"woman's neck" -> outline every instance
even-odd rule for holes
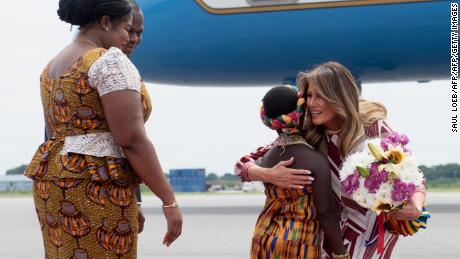
[[[341,131],[341,129],[331,130],[333,129],[327,129],[326,127],[326,133],[329,135],[338,135]]]
[[[80,31],[77,35],[76,39],[74,40],[81,42],[89,42],[96,47],[103,47],[103,44],[99,37],[93,34],[91,30],[87,30],[89,31]]]
[[[302,133],[300,131],[289,133],[283,132],[281,131],[277,131],[278,136],[302,136]]]
[[[311,145],[308,145],[305,139],[302,135],[298,133],[288,134],[284,133],[280,133],[278,138],[275,140],[274,145],[275,146],[279,146],[283,147],[284,150],[286,146],[298,144],[304,144],[309,146]]]
[[[326,124],[324,124],[325,129],[328,134],[337,134],[341,131],[342,127],[342,122],[337,119],[337,120],[332,121]]]

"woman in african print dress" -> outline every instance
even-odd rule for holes
[[[127,43],[132,22],[131,5],[127,0],[60,0],[58,14],[61,20],[81,27],[76,39],[59,53],[45,68],[40,79],[42,103],[44,109],[47,133],[51,138],[39,147],[24,175],[33,179],[34,200],[44,242],[46,258],[137,258],[137,235],[138,231],[135,189],[142,181],[163,201],[163,210],[169,227],[162,243],[168,246],[181,234],[182,218],[174,194],[163,173],[153,146],[145,134],[144,123],[151,111],[150,99],[137,70],[121,50]]]

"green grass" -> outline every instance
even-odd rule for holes
[[[33,196],[31,191],[27,192],[0,192],[0,198],[3,197],[31,197]]]
[[[460,187],[430,187],[432,188],[427,188],[426,191],[429,192],[460,192]]]
[[[455,191],[453,192],[460,191],[460,182],[454,181],[446,182],[442,181],[444,182],[431,182],[433,183],[428,182],[426,189],[429,191],[439,192],[440,191],[446,191],[450,192]]]

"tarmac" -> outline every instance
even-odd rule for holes
[[[264,203],[264,196],[260,194],[218,194],[192,195],[176,195],[182,211],[184,220],[182,236],[169,248],[162,245],[161,241],[166,230],[166,224],[160,208],[160,202],[155,196],[145,196],[143,206],[146,219],[144,232],[140,234],[138,246],[138,258],[184,259],[189,258],[203,259],[214,258],[224,259],[237,258],[249,258],[249,249],[253,228],[260,210]],[[460,215],[460,193],[449,193],[428,193],[427,204],[432,216],[427,229],[423,229],[413,237],[401,238],[396,247],[393,258],[460,258],[460,243],[458,219]],[[31,197],[6,198],[2,197],[0,201],[0,248],[0,259],[15,259],[44,258],[43,246],[38,222]]]

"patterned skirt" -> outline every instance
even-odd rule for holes
[[[252,240],[250,259],[289,259],[299,258],[312,259],[321,258],[321,243],[319,223],[316,217],[312,190],[305,188],[302,190],[291,190],[279,188],[266,183],[265,193],[267,197],[266,204],[257,221]]]
[[[115,170],[121,174],[133,174],[132,170],[126,170],[126,160],[106,157],[102,158],[83,155],[56,157],[47,163],[46,168],[48,177],[41,179],[34,178],[33,189],[34,201],[42,232],[45,250],[45,258],[137,258],[137,201],[134,192],[137,183],[122,175],[111,178]],[[77,177],[64,177],[59,171],[64,170],[68,172],[79,169],[82,173]]]

